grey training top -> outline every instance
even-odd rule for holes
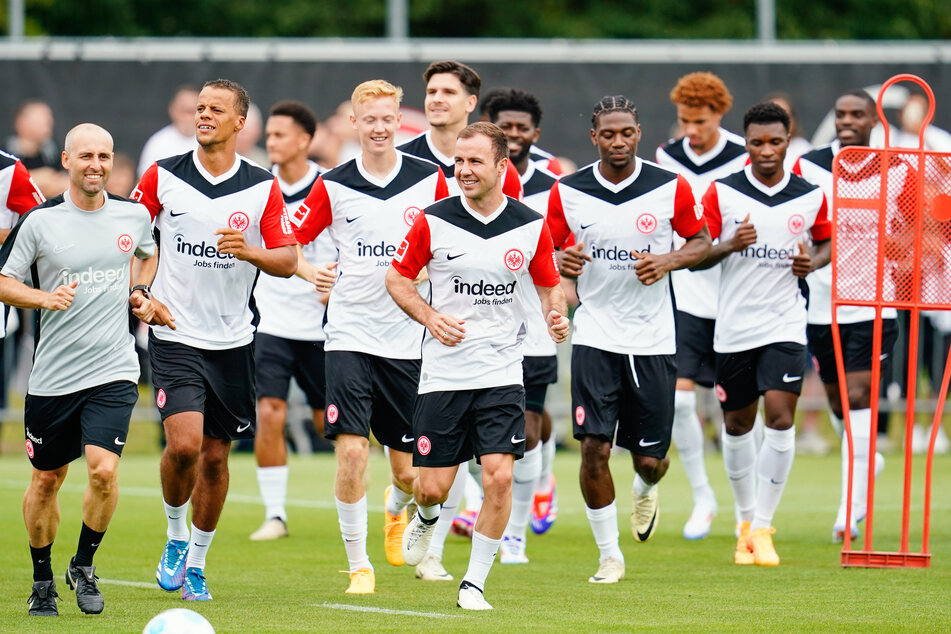
[[[132,254],[141,259],[149,258],[155,251],[150,214],[143,205],[110,194],[100,210],[83,211],[72,203],[67,192],[50,200],[26,214],[12,231],[0,252],[0,274],[52,293],[60,285],[79,282],[73,304],[65,311],[41,310],[32,372],[27,393],[38,396],[58,396],[119,380],[138,381],[139,367],[128,319],[128,303]]]

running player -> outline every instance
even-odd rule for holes
[[[853,539],[858,536],[858,522],[865,518],[871,426],[871,384],[874,308],[842,306],[837,313],[846,375],[855,461],[853,473],[851,531]],[[842,94],[834,104],[836,139],[832,144],[806,153],[794,165],[793,172],[822,188],[829,202],[833,199],[832,163],[843,146],[869,146],[872,131],[878,121],[874,100],[863,89]],[[840,435],[843,430],[843,413],[831,329],[831,266],[824,266],[806,277],[810,292],[807,330],[809,346],[815,358],[829,401],[832,423]],[[848,198],[848,191],[861,192],[879,189],[880,170],[870,169],[863,159],[858,165],[842,161],[839,179],[840,194]],[[896,194],[891,196],[889,213],[893,215],[900,199],[915,196],[909,165],[896,159],[888,170],[889,191]],[[833,541],[841,541],[844,535],[847,509],[849,448],[844,439],[841,445],[842,472],[841,498],[832,533]],[[889,355],[898,337],[897,312],[893,307],[882,310],[882,361]],[[885,467],[884,455],[875,453],[875,476]],[[869,239],[876,242],[877,226],[861,228],[870,234]],[[839,257],[849,257],[840,251]]]
[[[563,171],[558,158],[553,154],[537,146],[533,142],[529,148],[528,159],[538,167],[540,167],[556,175],[561,175]],[[484,95],[482,104],[480,107],[480,121],[485,121],[492,122],[491,116],[489,110],[489,104],[496,96],[509,93],[514,89],[508,88],[496,88],[489,91]]]
[[[542,533],[548,529],[556,516],[552,506],[554,491],[552,468],[555,444],[551,434],[550,417],[547,433],[543,430],[545,397],[548,385],[556,383],[558,378],[556,347],[548,335],[536,292],[531,288],[523,286],[524,300],[529,308],[526,337],[523,343],[523,380],[526,396],[525,454],[515,465],[513,475],[512,510],[500,550],[500,563],[527,563],[526,548],[526,531],[530,516],[534,527],[538,521]],[[558,177],[533,163],[530,157],[531,149],[539,136],[542,111],[536,96],[519,90],[510,89],[498,92],[485,104],[490,120],[506,134],[510,160],[519,173],[524,194],[523,202],[544,217],[547,213],[549,193]],[[536,521],[533,500],[543,497],[543,509]],[[540,497],[535,493],[540,487],[543,492]]]
[[[632,453],[635,471],[631,525],[635,541],[642,542],[651,538],[658,522],[658,483],[668,469],[676,376],[673,304],[666,277],[668,272],[697,264],[709,253],[710,241],[700,209],[685,178],[635,156],[641,132],[634,104],[624,96],[603,97],[593,109],[591,137],[601,159],[558,182],[551,191],[548,218],[555,246],[563,247],[561,274],[576,278],[580,305],[574,316],[571,383],[574,436],[581,441],[581,485],[589,521],[600,552],[599,570],[588,580],[593,583],[616,583],[624,577],[624,559],[620,549],[614,484],[609,466],[612,440]],[[674,232],[686,240],[679,250],[671,250]],[[579,242],[568,248],[572,234]]]
[[[401,89],[381,79],[358,84],[351,97],[353,112],[351,119],[363,153],[320,177],[302,206],[291,216],[300,243],[311,244],[325,229],[339,252],[339,280],[335,285],[336,265],[322,266],[315,276],[318,291],[332,291],[327,309],[326,338],[327,394],[325,437],[336,440],[337,467],[335,493],[340,526],[349,564],[350,583],[347,594],[367,594],[375,591],[375,574],[366,549],[368,519],[365,486],[370,431],[388,451],[392,485],[385,491],[384,545],[388,563],[403,566],[401,542],[406,520],[404,511],[413,498],[412,484],[417,474],[412,463],[413,435],[410,418],[418,385],[423,329],[404,314],[385,291],[384,275],[403,235],[423,208],[448,195],[445,177],[435,164],[396,151],[394,141],[400,122]]]
[[[284,433],[287,416],[287,398],[292,376],[301,387],[313,412],[313,422],[318,433],[323,437],[324,391],[324,336],[322,326],[326,297],[315,293],[313,284],[298,278],[285,279],[264,275],[259,277],[253,294],[261,316],[255,340],[255,376],[258,418],[254,444],[259,488],[265,507],[265,522],[249,537],[255,541],[277,539],[288,535],[285,503],[288,479],[287,452]],[[271,108],[265,129],[267,150],[289,214],[295,213],[310,191],[322,170],[307,158],[308,147],[316,130],[317,120],[310,108],[298,101],[281,101]],[[302,257],[309,264],[326,263],[336,260],[336,250],[327,234],[323,234],[303,250]]]
[[[128,302],[138,307],[139,299],[129,297],[131,256],[153,263],[155,250],[147,209],[130,201],[105,194],[105,186],[112,170],[113,140],[109,132],[93,124],[81,124],[68,132],[61,161],[69,176],[68,190],[27,214],[9,235],[0,255],[0,300],[19,308],[40,309],[35,355],[25,406],[25,447],[32,466],[31,480],[22,503],[33,563],[33,587],[29,602],[30,616],[58,616],[57,595],[51,563],[51,550],[60,520],[58,492],[66,476],[69,463],[85,453],[89,483],[83,498],[81,530],[77,550],[66,571],[66,583],[76,590],[77,605],[84,614],[100,614],[105,606],[98,584],[92,559],[101,543],[118,501],[117,470],[137,396],[138,362],[128,324]],[[30,278],[32,289],[23,282]]]
[[[161,588],[170,591],[181,588],[183,600],[212,600],[204,575],[206,557],[226,498],[229,480],[228,461],[232,440],[254,437],[255,399],[253,343],[256,315],[251,293],[259,272],[287,277],[297,270],[296,244],[276,177],[235,153],[236,136],[243,127],[250,100],[245,89],[233,81],[221,79],[207,82],[200,92],[196,115],[198,150],[159,161],[147,169],[132,196],[147,207],[153,217],[161,255],[154,285],[176,319],[175,332],[155,326],[150,331],[150,358],[157,403],[168,441],[160,465],[168,538],[155,575]],[[143,272],[137,280],[146,286],[151,280],[151,273]],[[186,520],[189,499],[192,505],[191,531]]]
[[[703,271],[680,270],[672,273],[676,304],[677,386],[672,437],[693,491],[694,507],[683,529],[685,539],[702,539],[708,535],[718,506],[705,469],[703,429],[697,417],[695,385],[713,388],[714,371],[713,332],[717,309],[717,288],[719,267]],[[701,197],[712,181],[740,170],[747,162],[744,139],[721,128],[722,118],[732,105],[732,96],[722,80],[712,73],[698,72],[681,77],[669,95],[676,108],[678,124],[684,136],[657,148],[656,156],[657,163],[683,176],[690,184],[697,198]]]
[[[416,221],[397,252],[386,278],[387,288],[400,307],[429,331],[423,343],[423,364],[412,428],[416,436],[414,462],[420,469],[413,488],[418,507],[403,536],[403,555],[407,563],[418,564],[426,555],[442,502],[446,500],[459,466],[474,455],[482,465],[484,499],[473,535],[469,566],[460,586],[457,604],[466,610],[492,610],[483,595],[485,582],[510,513],[513,463],[526,449],[521,343],[530,309],[519,286],[534,284],[551,339],[561,343],[568,335],[565,300],[554,260],[550,235],[541,215],[501,193],[508,152],[505,134],[491,123],[478,122],[461,130],[456,148],[455,175],[464,194],[428,207]],[[418,295],[412,281],[428,265],[433,294],[432,305]]]
[[[775,566],[780,562],[772,541],[772,520],[786,484],[795,454],[795,431],[793,419],[805,369],[806,299],[800,283],[807,274],[829,262],[831,230],[823,190],[782,169],[789,138],[789,117],[785,110],[770,102],[756,104],[744,114],[743,124],[751,165],[734,174],[713,182],[703,197],[703,209],[712,236],[721,238],[701,266],[710,267],[722,262],[719,289],[720,302],[714,337],[716,356],[716,390],[725,418],[722,442],[724,463],[741,516],[740,532],[735,552],[735,563]],[[766,415],[763,445],[758,457],[752,431],[761,394]],[[805,244],[808,229],[816,246],[812,255]]]

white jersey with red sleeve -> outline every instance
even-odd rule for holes
[[[820,188],[793,174],[786,173],[781,181],[769,188],[752,175],[752,168],[747,166],[744,170],[712,183],[703,198],[704,212],[712,238],[731,239],[748,214],[757,234],[757,242],[741,251],[729,254],[721,261],[720,300],[714,335],[714,351],[725,353],[751,350],[771,343],[786,342],[806,344],[806,300],[797,277],[791,273],[792,260],[799,252],[799,244],[807,241],[807,230],[814,241],[828,240],[832,234],[825,196]]]
[[[741,170],[748,161],[744,138],[720,128],[718,140],[715,146],[704,154],[697,154],[690,146],[687,137],[669,141],[656,149],[656,161],[660,165],[683,176],[693,189],[695,198],[699,199],[713,181]],[[678,310],[706,319],[714,319],[717,314],[717,292],[720,268],[716,266],[709,269],[697,271],[679,270],[672,272],[671,276]],[[679,247],[682,243],[675,240],[675,245]]]
[[[528,311],[527,333],[523,346],[524,356],[540,357],[556,355],[557,346],[550,336],[537,292],[529,285],[524,285],[523,290]],[[529,162],[527,169],[521,177],[521,183],[524,192],[522,202],[527,206],[543,216],[547,216],[549,194],[558,177],[534,163]]]
[[[218,176],[211,175],[201,164],[195,151],[161,160],[147,169],[132,195],[133,199],[145,205],[152,216],[160,253],[158,270],[152,285],[153,293],[166,304],[175,320],[176,330],[153,326],[152,333],[158,339],[177,342],[203,349],[228,349],[249,344],[253,339],[257,317],[251,295],[259,272],[253,264],[218,252],[216,231],[227,226],[242,231],[249,246],[272,248],[296,244],[278,183],[272,174],[239,156],[228,171]]]
[[[570,245],[572,234],[592,259],[577,280],[577,290],[581,304],[575,312],[573,343],[619,354],[644,355],[675,354],[676,348],[672,297],[667,279],[646,286],[637,279],[635,271],[636,258],[630,252],[663,254],[671,251],[675,232],[684,239],[696,235],[704,226],[702,211],[695,201],[691,188],[684,178],[651,162],[637,159],[633,175],[615,185],[602,176],[597,162],[561,179],[551,190],[548,218],[554,244],[558,247]]]
[[[316,292],[313,284],[299,277],[281,278],[261,273],[254,290],[254,296],[257,309],[260,314],[260,321],[257,328],[258,332],[299,341],[322,341],[325,337],[322,326],[325,309],[320,294]],[[309,162],[307,174],[296,183],[287,183],[279,177],[277,165],[271,169],[278,181],[289,216],[293,215],[304,201],[322,170],[316,163]],[[326,231],[309,244],[301,246],[304,258],[315,266],[337,261],[337,250]]]
[[[535,145],[532,145],[529,152],[529,161],[537,167],[544,169],[554,175],[559,176],[563,175],[563,169],[558,158],[551,153]]]
[[[427,333],[424,339],[419,393],[466,390],[522,384],[522,341],[525,335],[528,310],[533,310],[524,301],[523,285],[536,292],[534,286],[553,287],[560,283],[549,232],[542,216],[517,201],[507,198],[488,218],[472,210],[461,197],[451,197],[427,208],[416,221],[397,252],[392,264],[400,274],[412,280],[427,265],[432,287],[432,308],[464,322],[465,337],[456,347],[445,346]]]
[[[326,337],[325,349],[359,352],[391,359],[419,359],[423,329],[397,306],[385,289],[385,275],[401,241],[422,209],[448,195],[445,177],[436,165],[397,151],[397,164],[383,180],[365,171],[361,155],[320,176],[303,204],[291,217],[298,239],[303,246],[311,243],[326,230],[338,252],[338,278],[329,299],[324,330]]]

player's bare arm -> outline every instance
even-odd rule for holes
[[[576,244],[556,252],[556,256],[559,266],[560,275],[570,278],[577,278],[583,271],[583,267],[586,262],[592,261],[592,257],[583,252],[584,245],[581,241]]]
[[[567,317],[567,303],[565,294],[560,284],[552,287],[536,286],[536,290],[541,301],[542,311],[545,316],[549,334],[556,343],[566,342],[570,327]]]
[[[249,245],[245,239],[243,232],[229,227],[221,227],[214,234],[221,236],[218,240],[217,246],[219,253],[234,255],[237,259],[249,262],[258,268],[263,272],[276,277],[289,277],[295,274],[298,268],[298,258],[296,247],[292,245],[288,245],[277,247],[271,249]]]
[[[71,305],[75,296],[75,289],[78,285],[78,281],[65,285],[58,286],[54,291],[50,292],[32,288],[21,282],[9,277],[0,275],[0,301],[8,305],[26,309],[42,309],[54,311],[61,310],[67,310]]]
[[[298,244],[296,247],[298,263],[295,275],[315,285],[315,291],[319,293],[323,296],[321,301],[326,304],[328,298],[326,297],[335,283],[338,274],[336,270],[338,263],[334,262],[321,265],[316,265],[309,262],[305,259],[301,246]]]
[[[705,224],[696,234],[687,238],[685,244],[680,249],[664,254],[643,253],[632,251],[630,255],[638,259],[635,269],[638,280],[645,285],[651,285],[663,279],[668,272],[692,267],[706,258],[712,249],[712,240]]]
[[[413,319],[426,327],[430,334],[444,345],[452,347],[456,345],[465,338],[464,322],[452,316],[435,311],[419,294],[416,288],[415,281],[404,276],[391,266],[386,275],[386,286],[387,290],[398,306]]]
[[[792,273],[797,277],[803,278],[813,271],[824,266],[830,262],[831,256],[831,239],[826,239],[815,244],[811,254],[809,248],[804,243],[800,242],[798,246],[799,252],[797,255],[793,256]]]
[[[133,288],[130,292],[129,301],[134,316],[149,325],[166,326],[175,331],[174,318],[166,305],[152,295],[151,291],[146,289],[151,285],[158,267],[159,255],[159,250],[157,246],[155,252],[151,257],[141,260],[132,257],[132,272]]]
[[[710,254],[701,262],[690,269],[693,270],[698,270],[711,268],[722,261],[729,253],[739,252],[757,242],[757,235],[755,227],[749,220],[749,214],[747,214],[742,223],[738,226],[734,235],[729,239],[720,241],[712,246]]]

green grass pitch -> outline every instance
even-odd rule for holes
[[[173,607],[187,606],[204,614],[219,632],[363,631],[599,631],[664,630],[875,631],[951,630],[951,456],[938,457],[935,461],[930,570],[842,569],[830,535],[839,493],[838,453],[824,457],[798,456],[775,522],[775,541],[783,563],[777,569],[735,566],[731,495],[719,456],[708,456],[708,468],[721,507],[709,538],[687,543],[679,533],[692,505],[689,490],[676,454],[660,490],[660,527],[651,542],[635,544],[628,526],[632,469],[628,455],[615,455],[611,461],[617,487],[622,548],[627,562],[627,577],[615,586],[597,586],[586,581],[597,568],[597,557],[577,483],[578,453],[560,452],[556,461],[561,513],[549,535],[528,537],[529,565],[492,567],[485,594],[496,609],[492,613],[464,614],[454,605],[458,584],[468,562],[469,542],[450,535],[443,561],[457,582],[435,583],[416,580],[410,567],[392,568],[385,561],[382,548],[382,491],[387,481],[385,460],[377,451],[371,460],[369,552],[377,573],[377,594],[364,597],[346,596],[346,562],[333,505],[333,456],[292,457],[289,493],[289,539],[253,544],[247,537],[263,520],[252,456],[235,454],[231,462],[231,488],[206,569],[214,602],[184,605],[178,593],[164,593],[154,583],[154,569],[165,539],[156,453],[129,453],[120,464],[121,495],[118,510],[96,561],[107,605],[102,616],[82,616],[61,576],[79,538],[81,494],[86,480],[83,461],[74,463],[60,496],[63,521],[52,554],[61,601],[59,619],[28,618],[26,601],[31,583],[31,568],[19,503],[30,472],[24,455],[9,451],[0,457],[0,535],[0,632],[138,632],[153,615]],[[877,549],[897,550],[900,518],[901,456],[891,453],[879,487],[875,532]],[[916,467],[912,548],[920,548],[923,458]]]

